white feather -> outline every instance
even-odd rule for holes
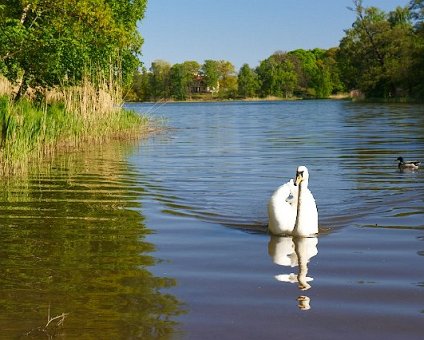
[[[307,168],[303,166],[299,166],[297,172],[303,174],[301,184],[300,197],[299,194],[299,186],[294,185],[293,179],[278,188],[272,195],[269,201],[268,206],[269,223],[268,228],[271,233],[277,235],[289,235],[306,237],[314,235],[318,233],[318,213],[314,197],[308,188],[309,174]],[[298,204],[300,200],[300,206],[298,212]],[[296,221],[297,214],[299,214],[297,221],[297,226]]]

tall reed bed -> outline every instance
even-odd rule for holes
[[[6,95],[10,95],[13,91],[13,87],[11,83],[4,77],[1,74],[0,77],[0,96]]]
[[[133,138],[141,135],[149,126],[149,119],[130,111],[125,110],[121,107],[119,88],[112,86],[110,82],[99,82],[95,85],[90,81],[85,79],[80,86],[72,86],[53,89],[44,94],[44,101],[36,103],[29,98],[25,98],[17,102],[11,100],[12,87],[7,84],[4,80],[0,81],[0,174],[2,175],[25,171],[29,162],[41,159],[62,149],[83,147],[95,143],[100,143],[113,138]]]

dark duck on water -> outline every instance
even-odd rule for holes
[[[416,160],[410,161],[405,161],[402,156],[397,158],[398,164],[398,168],[401,170],[415,170],[419,169],[419,166],[421,162]]]

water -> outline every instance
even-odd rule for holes
[[[299,102],[251,102],[169,104],[154,107],[150,104],[128,104],[132,109],[165,119],[170,130],[134,145],[118,143],[59,157],[43,167],[35,168],[27,179],[3,181],[0,205],[0,301],[3,307],[0,313],[0,338],[53,337],[86,339],[149,338],[216,339],[339,338],[358,339],[420,339],[424,330],[424,171],[399,173],[394,160],[399,157],[424,159],[424,107],[417,105],[383,105],[328,101],[303,101]],[[320,237],[304,240],[268,236],[266,232],[266,202],[274,189],[294,176],[296,167],[302,164],[309,168],[311,189],[318,203],[320,222]],[[54,320],[46,327],[49,312],[51,318],[66,313],[62,326]]]

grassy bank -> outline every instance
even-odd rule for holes
[[[84,81],[81,86],[56,89],[45,93],[43,102],[36,102],[27,97],[15,103],[11,98],[13,89],[3,78],[0,82],[0,151],[0,175],[6,175],[25,171],[28,163],[45,158],[61,150],[80,148],[88,145],[102,143],[113,138],[134,138],[140,136],[149,129],[149,119],[124,109],[119,104],[119,92],[106,83],[94,86],[88,81]]]

